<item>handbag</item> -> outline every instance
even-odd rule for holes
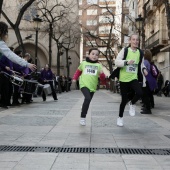
[[[108,77],[111,79],[115,79],[115,77],[119,79],[120,69],[118,66],[116,69],[112,71],[111,75]]]

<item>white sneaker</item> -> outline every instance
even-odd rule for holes
[[[80,125],[85,126],[86,124],[86,119],[84,118],[80,118]]]
[[[123,118],[119,118],[121,117],[117,118],[117,126],[121,126],[122,128],[123,124]]]
[[[135,105],[132,105],[130,101],[129,104],[129,112],[130,116],[135,116]]]

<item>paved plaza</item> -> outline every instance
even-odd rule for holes
[[[128,106],[126,106],[124,117],[124,127],[117,127],[116,122],[118,114],[120,99],[120,95],[111,92],[107,90],[98,90],[95,94],[89,109],[86,126],[80,126],[79,122],[82,103],[84,99],[82,93],[78,90],[73,90],[70,92],[58,94],[59,101],[54,102],[52,97],[48,96],[46,102],[43,102],[41,97],[35,98],[32,104],[25,104],[19,107],[12,107],[6,110],[0,109],[0,170],[88,170],[170,170],[170,97],[159,97],[155,96],[155,107],[152,111],[152,115],[142,115],[139,113],[140,109],[140,102],[137,103],[136,112],[136,117],[130,117],[128,113]],[[157,153],[150,153],[156,149],[161,149],[162,153],[167,152],[169,155]],[[137,155],[134,149],[141,150]],[[131,153],[126,152],[125,148],[131,150]],[[20,147],[22,151],[14,149]]]

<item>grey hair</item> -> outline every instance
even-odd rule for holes
[[[28,53],[24,53],[26,54],[23,56],[27,56],[31,57],[32,56]]]

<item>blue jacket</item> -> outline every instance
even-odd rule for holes
[[[150,66],[150,62],[148,60],[144,60],[144,63],[148,72],[148,76],[147,74],[146,79],[148,81],[149,87],[151,91],[155,90],[157,87],[157,82],[156,78],[153,77],[151,73]]]
[[[3,71],[11,75],[13,74],[12,71],[7,71],[5,67],[6,67],[6,66],[10,68],[10,70],[13,70],[13,62],[6,57],[7,56],[2,55],[1,59],[0,60],[0,65],[1,71]]]
[[[51,70],[51,69],[46,70],[45,68],[41,73],[41,80],[53,80],[53,74]]]

